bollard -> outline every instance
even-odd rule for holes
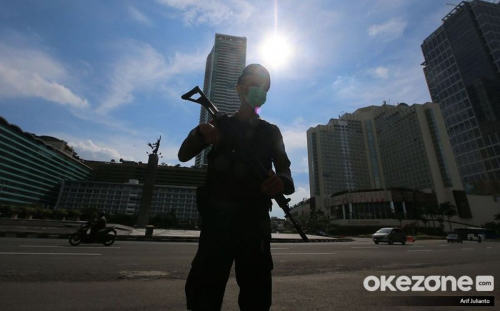
[[[151,237],[153,236],[154,226],[152,225],[147,225],[145,229],[145,236],[147,237]]]

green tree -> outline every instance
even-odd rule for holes
[[[422,209],[422,213],[430,217],[432,221],[434,229],[436,228],[435,223],[435,216],[439,214],[438,213],[439,210],[436,204],[432,203],[426,203],[428,204],[423,204]]]
[[[440,214],[447,217],[451,233],[452,229],[450,218],[451,217],[457,214],[456,207],[449,202],[447,201],[448,202],[441,203],[439,207],[439,214]]]

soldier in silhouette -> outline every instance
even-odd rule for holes
[[[185,287],[188,310],[198,311],[205,310],[220,310],[229,274],[234,260],[236,277],[240,290],[238,302],[241,310],[269,310],[272,299],[272,285],[271,272],[273,265],[270,249],[271,229],[269,213],[272,205],[271,198],[279,193],[290,194],[294,193],[294,185],[290,170],[290,162],[286,153],[282,136],[278,127],[261,119],[256,110],[265,103],[270,86],[270,74],[262,65],[251,64],[244,69],[238,80],[236,90],[240,98],[240,106],[238,111],[224,120],[226,125],[221,131],[211,123],[202,123],[192,130],[184,141],[178,153],[179,161],[187,162],[208,146],[212,147],[208,157],[207,177],[204,186],[198,188],[197,195],[198,210],[203,218],[198,251],[194,259]],[[245,146],[246,156],[258,160],[268,172],[268,177],[262,183],[262,178],[257,176],[255,169],[242,159],[240,146]],[[275,171],[271,170],[274,163]]]

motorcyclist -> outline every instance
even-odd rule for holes
[[[105,228],[106,228],[107,223],[106,216],[105,218],[106,213],[104,211],[100,211],[98,215],[98,218],[93,220],[90,224],[91,228],[90,233],[90,238],[93,239],[94,239],[99,231]]]

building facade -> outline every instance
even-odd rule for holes
[[[142,184],[144,183],[147,169],[147,163],[128,161],[115,162],[93,161],[85,161],[85,164],[94,169],[95,173],[95,181],[117,183],[125,183],[132,179],[136,179]],[[159,165],[156,172],[155,185],[181,186],[196,187],[204,184],[206,173],[206,169],[200,168],[193,168],[164,165]]]
[[[105,211],[109,214],[124,214],[133,215],[139,212],[143,188],[143,184],[140,184],[138,180],[131,179],[126,183],[103,182],[91,181],[65,181],[62,185],[57,203],[56,209],[73,209],[96,208],[100,211]],[[185,222],[189,222],[195,224],[198,218],[198,214],[196,206],[196,187],[186,186],[173,186],[155,185],[150,210],[150,217],[159,216],[174,211],[178,220]]]
[[[26,204],[37,203],[43,206],[52,208],[56,204],[61,184],[65,180],[79,180],[92,179],[94,172],[91,168],[83,163],[72,149],[65,142],[53,137],[45,136],[38,136],[24,131],[16,125],[8,123],[4,118],[0,117],[0,204]]]
[[[422,65],[432,100],[440,105],[460,174],[464,186],[475,181],[488,180],[500,180],[500,4],[475,0],[468,2],[462,2],[443,18],[443,24],[428,37],[424,41],[421,47],[425,61]]]
[[[237,82],[238,78],[245,66],[246,62],[246,55],[247,39],[244,37],[240,37],[221,34],[215,34],[215,42],[213,47],[207,58],[204,81],[203,91],[219,110],[221,112],[231,114],[235,113],[239,108],[240,101],[236,89]],[[200,167],[207,164],[206,157],[211,148],[207,148],[195,158],[195,166]],[[205,108],[201,107],[200,114],[200,123],[205,123],[210,120],[209,116]]]
[[[458,171],[438,104],[432,103],[408,105],[403,103],[396,106],[386,105],[361,108],[351,114],[345,114],[339,119],[331,119],[327,125],[321,125],[307,130],[311,197],[317,197],[316,205],[320,208],[331,206],[330,198],[338,192],[396,188],[403,188],[435,192],[438,202],[454,201],[453,190],[463,190]]]

